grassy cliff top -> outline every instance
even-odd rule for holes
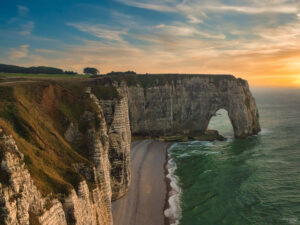
[[[83,177],[76,170],[73,165],[79,163],[91,168],[92,164],[88,160],[89,153],[88,152],[86,133],[87,129],[92,128],[96,128],[100,124],[96,116],[93,120],[87,122],[80,119],[84,112],[87,111],[97,114],[99,110],[85,93],[86,87],[91,87],[96,96],[103,99],[110,99],[118,97],[118,93],[115,88],[108,86],[95,85],[93,82],[74,82],[47,80],[5,80],[0,83],[0,126],[6,134],[11,134],[15,140],[19,149],[24,155],[24,159],[26,166],[39,190],[45,195],[50,193],[59,194],[66,194],[72,187],[76,187]],[[84,137],[77,144],[71,144],[66,141],[64,135],[71,122],[76,125]],[[0,176],[0,183],[7,183],[4,176]],[[2,147],[0,151],[4,151]]]
[[[16,74],[0,73],[0,86],[2,82],[34,82],[43,80],[46,81],[53,81],[62,82],[66,85],[68,85],[76,83],[79,87],[82,86],[89,85],[94,87],[95,93],[99,94],[104,99],[119,98],[118,94],[113,88],[113,82],[117,82],[120,85],[123,81],[129,86],[136,86],[138,85],[145,88],[151,87],[160,86],[172,83],[176,85],[178,81],[186,79],[195,79],[193,78],[209,79],[210,82],[217,83],[225,79],[228,80],[237,80],[233,75],[219,74],[136,74],[133,72],[113,72],[106,75],[90,76],[81,75],[49,74]],[[242,79],[238,79],[242,81]]]
[[[216,82],[225,79],[236,79],[233,75],[205,74],[135,74],[117,73],[113,73],[115,74],[108,75],[111,79],[119,83],[120,84],[123,80],[129,86],[134,86],[139,85],[143,87],[150,87],[159,86],[167,84],[174,83],[176,84],[178,80],[188,79],[199,78],[209,79],[213,82]]]
[[[0,73],[0,78],[14,78],[12,77],[19,78],[82,78],[83,76],[84,75],[80,75],[76,74],[74,75],[62,74],[34,74],[16,73]]]

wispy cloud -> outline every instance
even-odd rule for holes
[[[157,25],[155,28],[159,29],[162,32],[166,34],[177,36],[182,36],[191,37],[196,34],[197,34],[197,30],[192,27],[184,26],[177,26],[171,25],[159,24],[161,25]]]
[[[191,23],[199,23],[203,21],[199,15],[208,12],[220,13],[233,12],[244,14],[254,14],[252,15],[270,13],[277,14],[299,14],[299,1],[295,0],[288,1],[284,0],[271,0],[259,1],[255,0],[243,1],[231,1],[231,4],[227,4],[220,0],[213,0],[209,1],[205,0],[201,1],[197,0],[187,0],[179,1],[163,0],[159,1],[155,0],[150,3],[146,0],[140,0],[136,1],[128,0],[115,0],[117,1],[130,6],[151,10],[163,12],[170,12],[179,13],[187,17]]]
[[[257,6],[259,7],[251,6],[234,6],[222,5],[218,5],[216,6],[208,6],[201,8],[204,10],[219,12],[226,11],[231,11],[248,14],[254,14],[273,13],[292,14],[297,13],[298,11],[298,9],[294,6],[286,6],[282,5],[276,6]]]
[[[199,17],[191,16],[193,15],[188,15],[187,18],[188,18],[188,22],[194,24],[203,23],[203,20],[198,18]]]
[[[152,1],[152,3],[148,3],[148,1],[142,0],[135,1],[127,0],[118,0],[118,1],[128,5],[160,11],[171,12],[177,11],[180,12],[180,11],[184,12],[197,10],[204,11],[234,11],[244,13],[254,14],[269,13],[298,13],[299,2],[295,0],[293,1],[277,1],[272,0],[258,1],[254,0],[244,1],[232,1],[231,4],[227,4],[222,1],[213,0],[211,1],[187,0],[179,1],[171,1],[167,0],[157,1]]]
[[[11,48],[9,51],[9,57],[13,60],[24,58],[28,56],[29,48],[28,50],[29,46],[30,45],[23,45],[19,46],[19,48]]]
[[[120,36],[128,33],[127,32],[126,30],[115,30],[109,29],[100,25],[95,25],[84,23],[67,23],[68,26],[71,26],[83,32],[89,33],[91,35],[108,40],[113,41],[118,41],[122,42],[123,40],[124,39]]]
[[[27,15],[29,11],[29,10],[26,6],[20,5],[16,6],[18,7],[18,15],[21,16],[27,16]]]
[[[157,3],[149,3],[149,1],[141,1],[123,0],[116,0],[118,1],[129,6],[133,6],[136,7],[141,8],[158,11],[167,12],[175,12],[176,10],[175,8],[166,4],[166,3],[170,3],[172,1],[166,1],[168,0],[163,1],[162,0],[160,4],[158,1],[153,1]]]
[[[31,35],[35,27],[35,23],[27,18],[29,12],[29,8],[28,8],[25,6],[21,5],[17,5],[18,14],[10,18],[8,18],[7,23],[10,27],[10,29],[7,29],[7,32],[14,30],[20,35],[27,35],[27,36]]]
[[[169,25],[161,24],[157,26],[154,28],[160,29],[161,32],[159,33],[162,33],[166,35],[180,36],[184,36],[192,38],[193,36],[198,35],[206,38],[219,39],[224,39],[226,38],[225,35],[221,34],[213,34],[208,32],[204,32],[199,29],[196,28],[191,26],[187,26],[186,24],[176,25]]]
[[[114,44],[108,44],[101,41],[97,41],[83,40],[83,45],[67,45],[62,49],[58,50],[42,49],[38,49],[28,54],[28,46],[24,45],[14,49],[10,49],[10,57],[16,61],[23,59],[20,62],[24,63],[24,58],[30,59],[26,65],[40,65],[45,64],[80,71],[86,66],[93,66],[99,68],[102,72],[133,70],[140,72],[158,73],[162,72],[171,73],[230,73],[250,79],[250,83],[275,85],[275,81],[278,82],[282,80],[289,82],[284,76],[295,77],[300,70],[300,52],[298,48],[300,42],[299,39],[292,39],[293,46],[285,46],[276,41],[271,41],[265,37],[271,31],[269,30],[256,41],[242,40],[229,40],[225,41],[220,39],[208,40],[202,40],[186,36],[178,36],[170,41],[156,34],[150,35],[144,35],[143,39],[147,39],[152,44],[139,47],[127,43],[117,42]],[[278,29],[275,33],[284,33],[284,30]],[[288,37],[282,41],[288,41]]]
[[[32,32],[35,26],[35,23],[31,21],[28,22],[23,24],[21,24],[21,31],[19,33],[22,35],[30,35]]]
[[[299,7],[299,2],[296,0],[289,1],[281,0],[267,0],[259,1],[255,0],[239,1],[233,1],[229,4],[221,0],[208,1],[204,1],[200,3],[198,0],[186,0],[176,6],[177,9],[185,13],[199,11],[225,12],[229,11],[234,12],[248,14],[264,14],[268,13],[289,14],[294,14],[298,13]]]

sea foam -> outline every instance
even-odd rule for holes
[[[178,225],[181,217],[182,211],[180,204],[181,193],[181,189],[179,185],[179,179],[175,174],[176,169],[177,167],[175,161],[171,158],[170,153],[171,147],[168,152],[168,162],[166,166],[168,173],[166,177],[171,180],[170,181],[170,185],[171,189],[168,194],[169,198],[168,200],[169,206],[164,212],[164,214],[170,221],[171,225]]]

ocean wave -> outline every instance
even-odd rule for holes
[[[181,195],[182,191],[179,185],[179,179],[175,174],[175,172],[177,168],[175,161],[171,158],[170,152],[172,148],[170,148],[168,153],[168,157],[169,159],[166,168],[168,171],[167,178],[170,179],[170,185],[171,189],[168,195],[169,195],[168,204],[169,202],[169,207],[164,211],[164,215],[170,220],[171,225],[179,225],[179,221],[181,217],[182,211],[180,204]]]
[[[207,155],[219,154],[221,152],[217,151],[212,151],[196,150],[190,150],[192,151],[182,153],[182,154],[175,156],[178,158],[183,158],[195,156],[200,155],[208,156]]]
[[[205,155],[218,154],[221,152],[218,151],[209,151],[199,150],[201,151],[197,150],[193,150],[191,151],[192,155]]]
[[[183,158],[192,156],[192,154],[187,153],[183,153],[179,155],[178,154],[177,158]]]
[[[211,146],[213,146],[213,143],[209,141],[202,141],[196,140],[194,141],[190,141],[188,142],[188,146],[198,145],[210,147]]]

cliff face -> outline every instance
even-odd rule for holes
[[[92,225],[101,224],[112,224],[109,192],[107,192],[106,188],[101,186],[100,183],[110,182],[98,176],[97,168],[91,168],[90,175],[94,177],[94,182],[95,186],[90,191],[85,179],[78,184],[77,190],[72,189],[69,194],[63,197],[60,200],[51,195],[43,196],[39,191],[32,180],[29,172],[25,167],[23,154],[19,152],[14,140],[11,136],[7,136],[2,133],[0,139],[4,142],[2,145],[1,170],[8,178],[8,184],[0,184],[1,216],[1,224],[39,224],[43,225],[58,224],[88,224]]]
[[[34,224],[34,221],[44,224],[51,224],[52,222],[58,224],[66,224],[65,215],[63,210],[62,203],[54,199],[48,198],[43,198],[41,194],[37,189],[28,171],[25,167],[23,154],[18,149],[13,138],[4,134],[0,129],[1,149],[1,172],[2,176],[6,176],[8,178],[7,183],[1,183],[0,188],[1,212],[1,224]]]
[[[128,96],[131,130],[133,135],[166,135],[183,134],[204,133],[208,126],[210,120],[217,110],[222,109],[227,110],[230,119],[234,130],[235,136],[239,138],[244,138],[251,135],[256,134],[260,131],[259,116],[255,101],[249,89],[247,81],[228,75],[218,76],[196,75],[165,75],[169,79],[165,80],[157,74],[152,76],[144,76],[143,80],[137,80],[135,85],[129,85],[125,90]]]
[[[39,94],[44,97],[37,101],[27,102],[27,97],[31,96],[32,89],[21,87],[13,87],[9,101],[0,101],[4,111],[0,111],[0,158],[1,167],[0,174],[0,224],[67,224],[112,225],[111,202],[112,198],[118,198],[125,194],[128,188],[130,180],[129,162],[130,138],[130,133],[127,100],[119,96],[107,100],[107,95],[100,101],[103,90],[99,90],[95,87],[89,88],[86,83],[78,95],[74,95],[73,87],[65,89],[63,86],[50,84],[34,85],[39,89]],[[22,115],[16,112],[6,111],[12,106],[16,107],[21,114],[21,108],[26,109]],[[107,106],[104,112],[100,103]],[[3,115],[10,117],[5,120],[1,119]],[[23,133],[28,133],[28,136],[20,137]],[[93,89],[97,92],[98,97],[93,93]],[[12,112],[14,120],[9,121],[11,117]],[[112,89],[110,87],[104,91]],[[17,138],[16,142],[13,137]]]
[[[131,134],[129,121],[128,108],[128,103],[127,98],[122,97],[121,99],[109,100],[101,100],[100,103],[103,109],[106,118],[108,128],[109,144],[109,157],[111,164],[111,177],[112,199],[114,200],[119,198],[123,196],[127,192],[130,182],[131,175],[130,168],[130,154]]]

